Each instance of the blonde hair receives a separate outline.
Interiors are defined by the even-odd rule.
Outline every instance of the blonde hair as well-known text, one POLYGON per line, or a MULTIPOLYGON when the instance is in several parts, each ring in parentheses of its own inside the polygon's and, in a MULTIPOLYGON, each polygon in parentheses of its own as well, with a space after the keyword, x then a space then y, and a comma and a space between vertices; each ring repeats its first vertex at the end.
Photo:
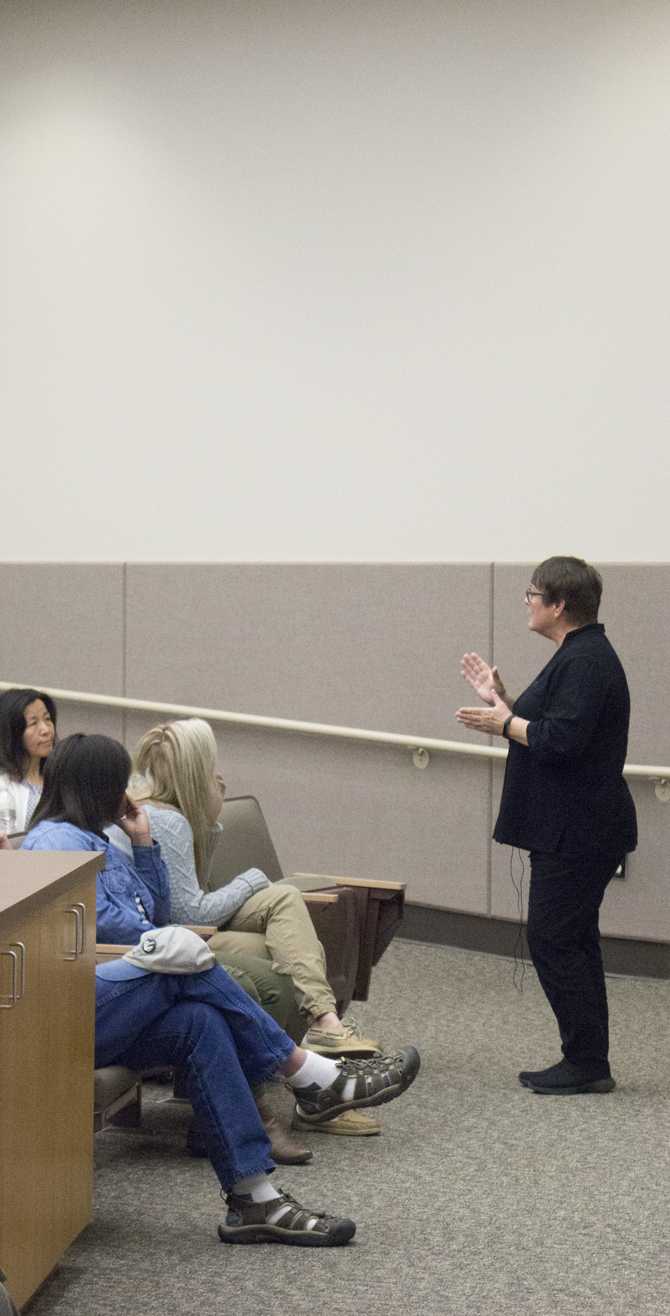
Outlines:
POLYGON ((207 722, 197 717, 160 724, 149 731, 138 741, 133 758, 135 770, 143 780, 132 784, 132 795, 135 800, 151 800, 178 808, 192 827, 196 869, 200 882, 205 882, 211 822, 209 814, 211 786, 217 767, 217 747, 213 731, 207 722))

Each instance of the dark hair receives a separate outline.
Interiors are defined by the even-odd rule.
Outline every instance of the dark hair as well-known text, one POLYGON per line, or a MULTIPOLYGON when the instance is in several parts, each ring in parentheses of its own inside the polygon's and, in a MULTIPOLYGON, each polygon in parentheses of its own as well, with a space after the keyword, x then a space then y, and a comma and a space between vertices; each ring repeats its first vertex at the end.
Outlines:
MULTIPOLYGON (((55 729, 57 720, 56 706, 50 695, 31 688, 13 688, 0 695, 0 770, 14 780, 21 781, 24 775, 26 755, 22 742, 26 727, 25 709, 34 701, 41 700, 49 713, 55 729)), ((40 772, 43 773, 45 760, 40 760, 40 772)))
POLYGON ((99 833, 115 819, 127 787, 131 766, 130 755, 118 741, 103 735, 77 733, 64 738, 48 757, 45 767, 43 792, 30 824, 30 831, 41 821, 67 821, 82 829, 99 833))
POLYGON ((531 578, 531 583, 541 589, 546 603, 565 602, 565 615, 571 621, 583 626, 596 621, 602 593, 602 579, 597 570, 582 559, 568 556, 554 556, 542 562, 535 569, 531 578))

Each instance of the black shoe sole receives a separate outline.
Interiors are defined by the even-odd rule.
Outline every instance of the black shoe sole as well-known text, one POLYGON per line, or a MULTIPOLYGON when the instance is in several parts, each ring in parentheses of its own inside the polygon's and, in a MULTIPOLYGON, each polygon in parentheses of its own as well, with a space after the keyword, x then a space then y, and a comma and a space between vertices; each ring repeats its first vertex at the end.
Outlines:
POLYGON ((294 1089, 294 1095, 300 1108, 299 1115, 304 1125, 316 1126, 321 1125, 350 1110, 358 1108, 370 1108, 385 1104, 393 1100, 409 1088, 418 1074, 421 1063, 419 1053, 413 1046, 405 1047, 406 1063, 399 1082, 382 1089, 372 1097, 366 1097, 345 1101, 325 1111, 314 1114, 306 1112, 300 1104, 299 1089, 294 1089))
POLYGON ((356 1224, 351 1220, 343 1218, 326 1234, 320 1234, 313 1231, 293 1231, 286 1229, 282 1230, 280 1223, 276 1225, 260 1225, 232 1228, 228 1228, 224 1225, 218 1226, 218 1232, 221 1242, 235 1244, 254 1244, 271 1243, 307 1247, 324 1247, 343 1246, 352 1239, 356 1231, 356 1224))

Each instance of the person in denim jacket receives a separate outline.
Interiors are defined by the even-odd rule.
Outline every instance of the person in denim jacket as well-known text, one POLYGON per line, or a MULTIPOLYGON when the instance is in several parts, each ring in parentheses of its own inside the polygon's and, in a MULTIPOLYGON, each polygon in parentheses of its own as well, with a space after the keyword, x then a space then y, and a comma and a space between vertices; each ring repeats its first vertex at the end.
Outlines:
MULTIPOLYGON (((271 1182, 271 1147, 249 1086, 279 1073, 293 1090, 304 1119, 316 1126, 352 1109, 383 1104, 399 1095, 414 1081, 421 1061, 414 1047, 405 1047, 395 1055, 363 1060, 336 1060, 299 1048, 218 964, 201 972, 177 974, 153 972, 123 959, 99 966, 96 971, 96 1065, 120 1064, 137 1070, 175 1064, 184 1069, 188 1094, 229 1210, 217 1232, 226 1243, 276 1242, 302 1246, 340 1246, 355 1235, 355 1222, 305 1207, 271 1182)), ((100 908, 120 928, 143 935, 167 910, 167 881, 159 847, 152 839, 145 810, 126 799, 130 760, 124 746, 106 736, 68 736, 50 755, 45 768, 43 794, 24 848, 103 851, 111 871, 98 877, 100 908), (139 868, 108 843, 102 830, 117 821, 129 836, 139 868)))

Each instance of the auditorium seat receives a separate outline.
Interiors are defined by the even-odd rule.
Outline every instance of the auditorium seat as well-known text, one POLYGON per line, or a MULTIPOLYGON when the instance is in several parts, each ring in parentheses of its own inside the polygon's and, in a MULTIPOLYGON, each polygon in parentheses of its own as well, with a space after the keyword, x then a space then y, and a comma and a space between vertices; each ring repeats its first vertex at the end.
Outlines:
POLYGON ((225 799, 220 817, 224 831, 213 853, 209 876, 209 889, 217 889, 248 868, 257 867, 272 881, 288 881, 302 890, 316 930, 326 954, 328 978, 336 997, 340 1014, 344 1013, 351 1000, 367 1000, 372 969, 387 948, 402 920, 404 903, 404 885, 396 882, 376 882, 361 878, 305 873, 284 877, 259 801, 251 795, 225 799))
POLYGON ((121 1124, 129 1126, 138 1126, 141 1120, 141 1100, 142 1080, 140 1074, 123 1066, 115 1065, 96 1069, 94 1077, 94 1129, 96 1133, 103 1130, 110 1124, 121 1124))

